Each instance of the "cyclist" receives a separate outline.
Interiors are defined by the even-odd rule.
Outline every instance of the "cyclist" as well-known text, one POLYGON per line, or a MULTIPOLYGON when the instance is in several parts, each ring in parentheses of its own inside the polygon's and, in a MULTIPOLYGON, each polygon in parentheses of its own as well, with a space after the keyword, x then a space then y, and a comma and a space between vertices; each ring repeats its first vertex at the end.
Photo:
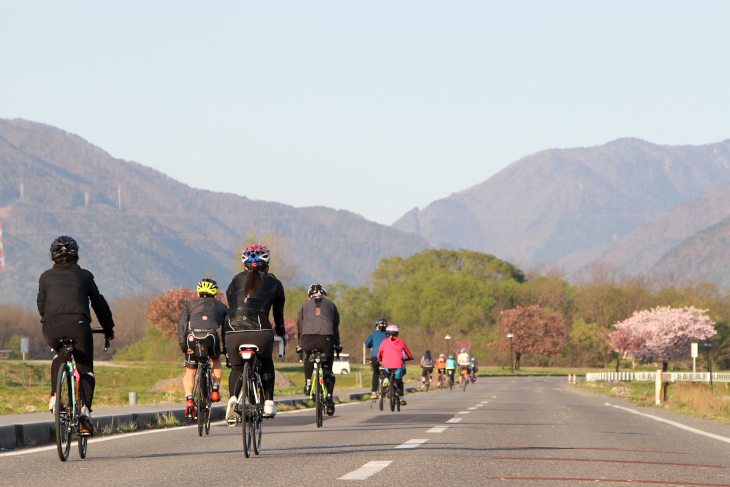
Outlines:
POLYGON ((93 369, 93 339, 90 325, 91 317, 89 306, 90 302, 107 340, 114 339, 114 324, 112 314, 107 302, 98 289, 92 273, 79 266, 78 243, 70 236, 59 236, 51 243, 50 252, 53 268, 46 271, 40 276, 37 300, 37 307, 41 317, 43 336, 49 346, 57 352, 53 359, 51 371, 52 394, 49 403, 49 408, 52 412, 56 398, 55 388, 59 369, 65 359, 58 354, 59 344, 57 340, 61 338, 72 338, 76 340, 74 355, 80 379, 80 392, 79 396, 82 406, 80 414, 81 435, 93 435, 93 422, 90 415, 95 387, 95 379, 93 369))
POLYGON ((339 313, 336 305, 328 299, 326 289, 319 282, 310 286, 308 290, 309 300, 301 306, 297 319, 297 336, 299 345, 296 351, 303 351, 306 355, 304 362, 304 372, 306 380, 304 394, 308 396, 311 391, 311 377, 315 366, 309 359, 313 349, 323 349, 327 357, 326 361, 322 365, 327 390, 326 409, 329 416, 334 414, 335 406, 332 396, 336 378, 332 372, 332 367, 335 350, 341 351, 339 331, 339 313))
POLYGON ((459 385, 461 386, 463 384, 463 380, 467 380, 469 373, 470 361, 470 357, 466 349, 467 348, 461 348, 460 352, 457 357, 457 363, 459 367, 460 375, 459 385))
POLYGON ((222 375, 222 370, 220 358, 221 350, 221 340, 217 331, 223 328, 228 314, 228 307, 220 301, 215 298, 219 288, 215 280, 204 278, 198 284, 196 289, 199 297, 186 302, 181 313, 178 324, 178 334, 179 344, 185 356, 185 364, 186 370, 183 383, 187 400, 186 411, 186 417, 191 421, 196 418, 195 405, 193 399, 193 392, 196 372, 199 362, 204 362, 206 357, 211 357, 213 389, 211 393, 211 400, 217 403, 220 399, 219 387, 222 375), (204 356, 197 355, 196 338, 201 344, 201 350, 206 352, 204 356))
POLYGON ((395 325, 389 325, 386 329, 386 333, 388 338, 381 343, 377 357, 385 369, 387 373, 390 373, 390 369, 395 369, 395 378, 401 405, 404 406, 407 404, 404 398, 404 385, 402 379, 406 372, 405 361, 414 359, 405 342, 398 338, 399 328, 395 325))
POLYGON ((475 357, 471 357, 470 360, 470 374, 473 382, 474 381, 476 380, 476 375, 478 371, 478 365, 476 360, 475 357))
POLYGON ((366 348, 371 348, 371 364, 373 375, 372 374, 371 390, 372 396, 377 396, 380 370, 380 362, 378 358, 378 354, 380 345, 387 337, 386 330, 387 326, 387 321, 384 317, 375 322, 375 331, 369 335, 365 343, 366 348))
POLYGON ((436 366, 438 377, 439 384, 441 384, 445 377, 446 361, 445 355, 444 354, 440 354, 439 358, 437 359, 436 366))
POLYGON ((244 361, 238 352, 240 344, 255 344, 258 348, 257 355, 260 362, 265 398, 264 413, 271 418, 277 414, 273 398, 275 378, 275 372, 272 354, 274 342, 274 333, 283 338, 286 344, 288 337, 285 332, 284 317, 285 294, 282 283, 272 274, 268 272, 271 253, 265 245, 249 245, 243 250, 241 258, 245 270, 234 277, 226 292, 227 300, 229 304, 228 321, 224 327, 226 346, 232 370, 229 379, 229 389, 230 397, 227 407, 226 419, 229 425, 236 425, 235 409, 241 384, 240 380, 244 366, 244 361), (269 317, 270 312, 273 312, 274 325, 273 329, 269 317))
POLYGON ((420 364, 422 368, 422 387, 426 388, 425 387, 425 383, 427 376, 431 376, 434 368, 434 360, 431 354, 430 350, 426 350, 425 355, 421 358, 421 362, 420 364))
POLYGON ((454 355, 450 354, 448 359, 446 362, 445 367, 447 375, 451 381, 452 385, 455 381, 454 376, 456 368, 456 362, 454 359, 454 355))

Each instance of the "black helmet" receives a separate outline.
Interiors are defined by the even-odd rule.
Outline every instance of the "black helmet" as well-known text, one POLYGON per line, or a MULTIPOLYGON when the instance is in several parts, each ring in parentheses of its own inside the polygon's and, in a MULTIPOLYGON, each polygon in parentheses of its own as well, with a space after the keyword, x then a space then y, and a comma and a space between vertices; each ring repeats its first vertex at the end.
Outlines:
POLYGON ((79 247, 77 242, 71 236, 59 236, 51 243, 50 250, 51 257, 54 262, 59 261, 74 260, 78 259, 78 253, 79 247))
POLYGON ((382 318, 375 322, 375 327, 381 330, 383 332, 388 325, 387 320, 384 318, 382 318))
POLYGON ((314 283, 309 287, 308 292, 308 296, 310 299, 314 297, 321 296, 322 296, 326 297, 327 295, 326 289, 322 285, 318 283, 314 283))

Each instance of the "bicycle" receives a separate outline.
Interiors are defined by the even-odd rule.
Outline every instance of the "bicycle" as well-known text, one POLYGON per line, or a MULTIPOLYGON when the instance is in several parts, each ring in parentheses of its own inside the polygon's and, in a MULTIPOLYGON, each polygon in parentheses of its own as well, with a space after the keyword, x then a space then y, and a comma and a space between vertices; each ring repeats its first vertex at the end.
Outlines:
MULTIPOLYGON (((193 397, 195 397, 195 404, 197 409, 198 431, 199 436, 203 436, 203 431, 209 436, 210 427, 212 404, 212 400, 211 396, 212 390, 212 381, 210 363, 210 358, 206 356, 205 361, 199 364, 198 370, 196 371, 195 384, 193 392, 193 397)), ((196 347, 199 345, 196 342, 196 347)))
POLYGON ((438 390, 442 390, 444 386, 444 377, 446 374, 444 369, 438 369, 438 379, 437 386, 438 390))
MULTIPOLYGON (((64 337, 57 340, 59 347, 58 352, 67 360, 61 365, 58 375, 56 385, 56 399, 53 409, 55 420, 55 431, 57 450, 60 460, 64 462, 68 459, 73 435, 77 436, 79 455, 83 460, 87 454, 88 438, 89 434, 81 434, 79 426, 81 407, 79 400, 80 380, 73 354, 74 348, 78 342, 74 338, 64 337)), ((104 329, 91 329, 92 334, 104 333, 104 329)), ((105 339, 104 351, 108 350, 110 344, 109 340, 105 339)))
MULTIPOLYGON (((390 369, 388 373, 389 378, 386 395, 389 399, 390 407, 391 412, 395 412, 396 406, 399 413, 400 411, 401 404, 400 397, 398 393, 398 388, 396 385, 395 373, 396 369, 390 369)), ((382 404, 382 398, 381 400, 381 406, 382 404)))
POLYGON ((454 374, 454 370, 452 369, 447 369, 447 373, 449 382, 449 389, 452 390, 453 390, 454 382, 455 381, 454 374))
MULTIPOLYGON (((239 353, 244 361, 244 366, 240 381, 242 382, 237 404, 234 410, 239 414, 236 418, 236 423, 242 423, 243 447, 245 458, 249 458, 252 450, 256 456, 260 454, 263 430, 263 419, 270 416, 264 415, 264 392, 259 367, 259 361, 257 356, 258 346, 251 344, 241 344, 239 348, 239 353)), ((274 340, 279 343, 279 357, 283 356, 285 351, 282 337, 275 336, 274 340)))
POLYGON ((379 369, 379 375, 377 392, 377 396, 373 396, 371 400, 371 408, 372 410, 372 404, 376 402, 380 403, 379 404, 379 410, 383 412, 384 404, 385 388, 383 383, 385 375, 382 366, 379 369))
POLYGON ((476 382, 477 378, 477 374, 475 370, 471 369, 470 377, 471 381, 472 384, 476 382))
POLYGON ((469 383, 469 379, 468 370, 466 369, 462 369, 461 372, 461 382, 462 382, 461 386, 464 393, 466 390, 467 384, 469 383))

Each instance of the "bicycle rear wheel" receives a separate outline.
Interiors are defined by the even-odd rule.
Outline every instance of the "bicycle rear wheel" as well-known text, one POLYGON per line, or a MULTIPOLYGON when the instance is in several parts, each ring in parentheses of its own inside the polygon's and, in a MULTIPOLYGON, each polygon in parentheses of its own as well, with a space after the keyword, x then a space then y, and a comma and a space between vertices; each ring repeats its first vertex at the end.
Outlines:
POLYGON ((74 380, 69 371, 65 363, 62 364, 58 374, 56 388, 56 403, 54 408, 57 451, 60 460, 65 462, 69 456, 72 437, 74 416, 73 411, 74 405, 71 381, 74 380))
POLYGON ((197 381, 197 392, 195 398, 197 409, 197 415, 198 435, 201 436, 203 435, 205 420, 205 409, 204 405, 205 397, 204 384, 205 380, 202 368, 199 368, 196 375, 197 381))
POLYGON ((462 378, 463 382, 463 392, 467 391, 466 390, 467 385, 469 381, 468 377, 467 376, 463 376, 462 378))
POLYGON ((205 379, 205 385, 206 383, 205 392, 206 390, 204 403, 205 415, 205 420, 204 427, 206 435, 209 435, 211 418, 212 402, 211 393, 212 395, 212 384, 211 373, 210 368, 206 368, 205 379))
POLYGON ((321 428, 323 424, 323 419, 324 399, 322 389, 322 384, 320 383, 322 371, 318 367, 317 372, 317 383, 312 385, 316 388, 316 397, 315 401, 316 417, 316 423, 318 428, 321 428))
POLYGON ((255 380, 256 387, 255 388, 256 394, 255 401, 256 399, 255 417, 253 433, 253 447, 255 455, 259 455, 261 448, 263 428, 263 415, 264 393, 262 384, 258 375, 256 375, 255 380))
POLYGON ((252 373, 250 363, 246 362, 244 366, 242 378, 243 382, 241 391, 242 403, 241 413, 244 456, 249 459, 252 448, 253 439, 252 422, 251 423, 252 416, 251 411, 252 407, 251 400, 251 393, 252 373))
POLYGON ((379 395, 379 407, 380 411, 383 411, 384 407, 384 401, 385 391, 383 385, 382 376, 379 380, 379 389, 378 387, 379 395))
POLYGON ((426 392, 428 393, 431 381, 430 377, 427 374, 425 385, 426 392))
POLYGON ((395 383, 394 385, 395 380, 394 376, 391 376, 390 379, 388 387, 390 404, 390 408, 391 412, 395 411, 396 398, 395 387, 395 383))

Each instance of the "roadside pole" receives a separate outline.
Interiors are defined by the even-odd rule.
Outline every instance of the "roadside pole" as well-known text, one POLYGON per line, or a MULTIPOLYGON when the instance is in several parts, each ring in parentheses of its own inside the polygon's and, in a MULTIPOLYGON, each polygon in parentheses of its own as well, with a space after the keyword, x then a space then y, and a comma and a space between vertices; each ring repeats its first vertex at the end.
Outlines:
POLYGON ((698 344, 696 343, 692 343, 691 346, 691 356, 693 360, 693 377, 692 381, 694 382, 695 378, 694 376, 696 373, 696 360, 698 356, 698 344))
POLYGON ((657 370, 656 374, 655 391, 655 401, 656 405, 660 405, 661 404, 662 392, 662 370, 657 370))

